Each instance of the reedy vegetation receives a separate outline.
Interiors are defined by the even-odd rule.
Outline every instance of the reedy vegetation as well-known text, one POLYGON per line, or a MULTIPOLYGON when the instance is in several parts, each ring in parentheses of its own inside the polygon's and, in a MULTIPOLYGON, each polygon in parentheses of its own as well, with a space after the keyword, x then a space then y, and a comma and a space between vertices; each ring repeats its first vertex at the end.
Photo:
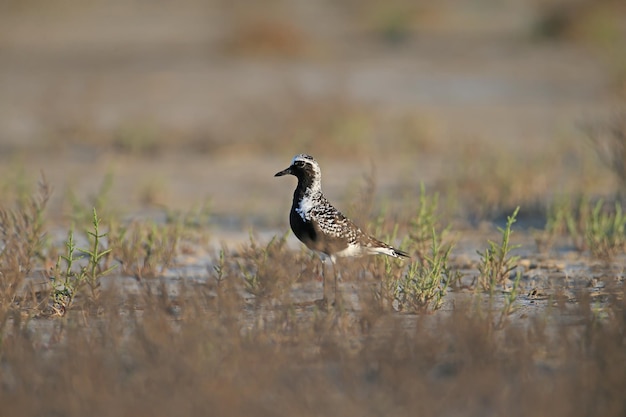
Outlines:
MULTIPOLYGON (((437 310, 442 306, 443 300, 450 285, 458 280, 459 274, 455 272, 449 263, 449 256, 454 245, 451 241, 444 243, 445 236, 450 227, 442 227, 438 212, 439 194, 427 195, 424 184, 421 183, 416 212, 409 220, 408 239, 402 244, 415 258, 398 278, 394 278, 387 284, 390 290, 386 293, 394 295, 392 303, 397 310, 408 312, 422 312, 428 310, 437 310)), ((390 263, 390 259, 385 259, 385 265, 390 263)), ((394 235, 398 232, 396 224, 394 235)))
MULTIPOLYGON (((113 217, 105 223, 94 206, 91 212, 91 227, 83 236, 90 243, 90 248, 77 248, 74 227, 68 232, 64 253, 55 260, 45 259, 56 252, 55 248, 43 252, 44 221, 43 212, 50 193, 48 185, 43 181, 38 195, 29 199, 20 198, 14 210, 2 210, 1 215, 5 248, 2 253, 5 269, 14 273, 3 273, 3 318, 8 318, 7 311, 16 304, 17 290, 34 263, 56 265, 47 271, 50 282, 50 300, 45 302, 43 293, 31 294, 30 303, 20 302, 21 306, 34 306, 45 314, 61 315, 74 305, 76 297, 81 294, 90 305, 97 305, 101 278, 117 266, 122 273, 139 279, 158 277, 174 263, 182 241, 195 238, 187 231, 207 226, 210 215, 206 204, 187 213, 168 215, 165 223, 158 223, 151 220, 122 222, 113 217)), ((428 195, 422 183, 414 214, 404 223, 384 223, 384 211, 373 225, 376 235, 383 236, 384 240, 394 242, 400 229, 405 238, 399 245, 415 257, 409 264, 385 257, 377 257, 368 263, 368 271, 352 271, 354 276, 369 276, 380 283, 374 294, 380 305, 407 312, 416 312, 440 309, 447 291, 461 277, 449 263, 454 244, 445 238, 450 227, 442 227, 438 212, 438 194, 428 195)), ((293 254, 286 246, 287 234, 263 244, 258 243, 251 231, 249 244, 234 252, 224 248, 220 252, 216 280, 220 283, 233 273, 244 290, 261 300, 276 298, 288 303, 290 286, 320 272, 318 261, 305 250, 293 254)), ((590 248, 593 256, 608 258, 624 249, 626 216, 622 215, 621 206, 616 202, 614 211, 606 210, 601 199, 593 207, 582 198, 577 212, 571 210, 572 205, 560 203, 550 210, 545 234, 551 236, 566 229, 576 243, 584 236, 584 248, 590 248)), ((499 228, 503 238, 499 244, 489 241, 489 247, 480 254, 478 285, 492 296, 496 286, 502 285, 517 264, 519 257, 510 254, 517 246, 510 243, 511 228, 519 211, 518 207, 508 218, 505 228, 499 228)), ((369 176, 362 194, 365 205, 371 209, 376 182, 369 176)), ((105 181, 99 193, 91 198, 103 210, 113 213, 106 205, 106 195, 111 185, 105 181)), ((85 208, 75 201, 73 214, 82 221, 85 208)), ((515 301, 514 297, 503 307, 510 312, 515 301)), ((517 276, 512 294, 516 297, 519 280, 517 276)))
POLYGON ((545 230, 537 236, 538 244, 544 251, 552 246, 557 237, 566 237, 577 251, 583 252, 588 251, 594 258, 609 260, 622 253, 626 248, 626 216, 623 211, 621 202, 617 200, 611 205, 600 199, 594 203, 585 195, 574 200, 562 197, 558 199, 549 207, 545 230))
MULTIPOLYGON (((112 218, 104 226, 96 208, 92 209, 91 230, 86 231, 85 237, 90 243, 90 248, 77 248, 74 228, 69 230, 64 253, 58 257, 54 267, 47 272, 52 287, 47 312, 62 315, 70 308, 83 288, 87 288, 86 300, 98 304, 100 279, 118 265, 122 273, 139 279, 158 277, 173 264, 182 240, 190 238, 189 229, 206 226, 210 217, 207 204, 186 214, 168 215, 166 223, 162 224, 149 220, 124 223, 112 218)), ((422 183, 415 212, 404 225, 384 223, 384 212, 374 224, 375 232, 389 242, 394 242, 400 228, 407 238, 399 245, 415 257, 409 264, 385 257, 376 257, 370 264, 370 276, 381 283, 374 295, 381 304, 406 312, 415 312, 440 309, 447 290, 461 277, 449 263, 454 243, 445 240, 449 227, 442 227, 438 214, 438 194, 428 195, 422 183)), ((250 242, 235 253, 223 248, 219 257, 218 282, 225 280, 225 271, 236 274, 247 292, 261 298, 280 296, 284 302, 290 302, 285 297, 291 284, 305 279, 320 268, 313 256, 302 250, 295 260, 286 246, 287 234, 273 239, 265 245, 258 243, 251 231, 250 242), (282 260, 286 256, 292 257, 289 261, 282 260)), ((42 251, 43 213, 50 189, 43 181, 39 195, 28 200, 20 199, 17 211, 3 210, 1 214, 5 244, 2 254, 7 270, 20 271, 14 274, 3 274, 6 301, 2 308, 14 305, 17 288, 37 259, 43 264, 50 263, 42 251), (18 235, 25 238, 17 242, 18 235), (16 284, 7 282, 15 279, 16 284)), ((550 210, 545 234, 551 236, 566 229, 577 243, 584 236, 584 247, 589 247, 593 256, 609 257, 623 250, 626 219, 618 202, 613 212, 605 210, 601 200, 592 207, 582 198, 577 213, 571 210, 572 205, 560 203, 550 210)), ((478 283, 481 289, 492 295, 496 286, 502 285, 520 259, 510 253, 519 246, 510 244, 511 228, 519 211, 518 207, 508 218, 505 228, 499 228, 503 240, 498 244, 489 240, 489 247, 480 256, 478 283)), ((367 205, 371 206, 376 183, 369 177, 363 194, 367 205)), ((105 194, 92 197, 104 211, 109 184, 106 180, 100 191, 105 194)), ((84 208, 76 203, 73 207, 78 220, 83 219, 84 208)), ((45 306, 40 292, 29 305, 45 306)), ((514 300, 504 306, 510 311, 514 300)), ((365 275, 357 270, 356 277, 365 275)))
MULTIPOLYGON (((251 415, 263 409, 278 415, 335 413, 341 415, 367 415, 372 412, 412 416, 417 408, 426 414, 447 414, 460 409, 481 414, 488 412, 505 413, 512 408, 535 415, 587 415, 589 409, 608 416, 623 415, 623 393, 625 388, 624 299, 618 292, 608 296, 600 316, 584 291, 573 308, 562 302, 560 308, 581 318, 577 326, 548 327, 549 319, 530 319, 526 327, 507 326, 519 289, 521 274, 517 275, 503 308, 496 316, 460 303, 451 312, 433 317, 425 314, 415 315, 409 328, 405 317, 362 299, 358 310, 334 309, 327 313, 302 311, 292 305, 291 286, 311 279, 320 263, 305 250, 289 250, 284 234, 263 245, 251 234, 250 242, 234 250, 224 246, 207 273, 209 281, 198 285, 181 282, 174 293, 146 284, 143 296, 118 301, 125 293, 119 290, 106 298, 98 281, 123 257, 143 266, 145 256, 115 255, 125 243, 130 251, 134 241, 149 243, 150 222, 135 222, 141 239, 131 240, 127 232, 112 240, 112 229, 121 230, 105 222, 93 209, 91 226, 86 233, 87 249, 77 249, 75 232, 67 233, 66 248, 54 270, 55 282, 68 281, 67 289, 82 282, 84 292, 75 286, 69 303, 64 292, 52 290, 52 301, 65 304, 64 317, 44 322, 45 332, 22 319, 25 306, 30 318, 46 306, 50 298, 18 299, 12 282, 2 281, 3 337, 0 346, 0 400, 6 413, 26 415, 110 413, 121 414, 130 408, 149 415, 219 410, 221 415, 251 415), (443 390, 450 396, 446 402, 434 401, 443 390), (488 401, 468 405, 467 396, 488 401), (535 383, 544 378, 551 380, 549 385, 535 383), (40 354, 43 346, 52 354, 40 354)), ((435 215, 381 228, 391 242, 398 233, 414 236, 429 228, 430 242, 403 240, 402 249, 424 253, 407 265, 383 256, 350 265, 346 279, 372 276, 390 287, 387 303, 395 301, 406 312, 437 310, 455 275, 449 262, 452 245, 443 243, 443 233, 435 215)), ((55 252, 45 246, 43 213, 48 192, 41 191, 17 212, 3 214, 2 279, 20 281, 55 252)), ((501 244, 489 243, 486 271, 500 271, 500 277, 511 268, 510 235, 517 210, 508 220, 501 244)), ((431 208, 418 206, 415 217, 432 211, 433 200, 420 197, 421 202, 431 208)), ((180 240, 185 234, 183 226, 170 232, 180 240)), ((161 260, 152 264, 158 278, 161 260)))

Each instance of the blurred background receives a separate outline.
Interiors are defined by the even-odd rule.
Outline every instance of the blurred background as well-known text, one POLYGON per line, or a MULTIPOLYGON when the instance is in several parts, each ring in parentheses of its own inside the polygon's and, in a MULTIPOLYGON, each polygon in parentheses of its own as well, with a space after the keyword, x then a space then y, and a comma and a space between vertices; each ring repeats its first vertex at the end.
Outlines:
POLYGON ((285 168, 295 153, 309 152, 321 163, 326 194, 347 212, 365 178, 375 179, 377 201, 392 205, 417 194, 421 183, 443 195, 445 209, 464 219, 485 219, 518 205, 538 210, 559 193, 610 194, 622 189, 624 178, 614 160, 626 135, 623 100, 626 96, 626 3, 620 0, 547 0, 341 1, 269 0, 264 2, 209 0, 149 1, 3 0, 0 4, 0 184, 5 196, 32 188, 43 173, 54 188, 51 214, 63 222, 73 199, 87 202, 106 191, 109 203, 128 215, 208 204, 217 228, 244 230, 249 227, 285 228, 295 180, 273 178, 274 173, 285 168))

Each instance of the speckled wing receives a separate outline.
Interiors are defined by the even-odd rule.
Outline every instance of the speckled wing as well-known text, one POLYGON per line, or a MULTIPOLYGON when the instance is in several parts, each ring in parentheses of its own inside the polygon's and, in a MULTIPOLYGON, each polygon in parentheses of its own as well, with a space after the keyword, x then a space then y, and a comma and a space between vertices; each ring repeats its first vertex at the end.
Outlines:
POLYGON ((316 222, 319 228, 325 235, 346 240, 350 244, 356 243, 363 237, 367 236, 351 221, 347 218, 338 210, 329 203, 323 196, 311 211, 311 219, 316 222))
POLYGON ((339 239, 345 242, 347 246, 345 253, 339 253, 338 256, 351 256, 365 254, 373 254, 380 253, 395 257, 408 257, 408 254, 374 238, 365 233, 333 206, 322 196, 320 200, 311 211, 311 219, 317 226, 321 232, 329 237, 339 239))

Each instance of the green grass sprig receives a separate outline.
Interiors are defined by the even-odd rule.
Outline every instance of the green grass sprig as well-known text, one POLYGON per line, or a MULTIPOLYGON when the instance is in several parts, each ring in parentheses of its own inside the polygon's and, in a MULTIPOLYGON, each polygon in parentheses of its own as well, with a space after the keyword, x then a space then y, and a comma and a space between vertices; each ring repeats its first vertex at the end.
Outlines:
POLYGON ((509 276, 511 271, 515 269, 519 260, 519 256, 511 255, 512 251, 522 245, 511 245, 510 240, 512 232, 511 227, 516 221, 516 217, 519 211, 519 207, 517 207, 512 215, 508 216, 505 228, 497 227, 502 236, 502 240, 499 244, 489 240, 489 247, 483 252, 477 251, 480 256, 479 273, 479 283, 484 290, 492 292, 496 286, 503 283, 509 276))
POLYGON ((452 248, 451 244, 443 244, 433 228, 431 234, 430 255, 424 255, 423 260, 417 260, 411 263, 406 271, 393 285, 393 295, 397 303, 397 310, 412 312, 421 312, 429 309, 436 310, 442 306, 443 299, 452 281, 458 278, 458 273, 452 272, 448 259, 452 248))
POLYGON ((108 234, 101 231, 100 220, 94 207, 92 222, 93 230, 85 231, 90 242, 90 248, 82 249, 77 247, 73 229, 69 230, 65 246, 67 253, 60 255, 50 277, 52 285, 50 309, 52 315, 63 316, 75 303, 75 298, 86 288, 90 289, 87 296, 91 302, 97 302, 100 294, 100 278, 115 269, 117 265, 107 267, 104 261, 112 250, 103 248, 103 240, 108 234), (80 260, 87 258, 87 263, 81 265, 80 260))

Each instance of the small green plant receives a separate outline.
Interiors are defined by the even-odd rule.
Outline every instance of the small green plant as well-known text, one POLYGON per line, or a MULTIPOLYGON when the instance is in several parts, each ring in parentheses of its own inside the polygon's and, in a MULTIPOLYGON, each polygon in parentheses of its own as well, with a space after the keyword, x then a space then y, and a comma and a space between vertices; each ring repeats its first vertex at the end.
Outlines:
POLYGON ((440 231, 441 227, 439 222, 438 213, 439 197, 438 192, 431 196, 426 194, 424 183, 420 183, 420 192, 417 211, 410 221, 409 235, 410 239, 409 246, 409 251, 416 254, 418 258, 424 260, 432 246, 432 236, 433 230, 443 236, 447 229, 440 231))
POLYGON ((592 206, 588 197, 583 195, 573 200, 567 197, 557 198, 548 208, 548 214, 544 233, 546 242, 551 245, 555 237, 560 236, 568 236, 576 249, 582 251, 587 249, 586 231, 589 226, 592 210, 592 206))
POLYGON ((601 198, 594 204, 586 197, 581 197, 577 204, 569 201, 557 201, 549 210, 545 233, 551 239, 558 235, 567 235, 576 249, 580 251, 589 250, 592 256, 601 259, 609 259, 623 251, 626 247, 626 218, 621 204, 618 200, 612 208, 608 207, 601 198))
POLYGON ((173 263, 181 238, 183 223, 176 223, 158 224, 152 221, 142 223, 134 222, 127 225, 117 224, 111 228, 109 239, 112 250, 112 257, 120 263, 123 273, 133 276, 139 280, 158 276, 173 263))
POLYGON ((93 210, 93 231, 87 230, 88 239, 91 241, 91 249, 81 249, 80 251, 87 256, 88 261, 87 272, 87 283, 90 289, 92 299, 97 299, 99 292, 99 278, 104 275, 105 275, 115 268, 115 265, 109 268, 101 266, 101 261, 107 259, 106 256, 111 252, 110 248, 106 249, 102 249, 103 239, 107 237, 107 233, 102 233, 100 227, 101 220, 98 216, 95 207, 93 210))
POLYGON ((77 293, 86 281, 86 267, 81 267, 79 271, 74 271, 74 263, 79 259, 76 255, 76 247, 73 230, 69 230, 67 239, 65 243, 66 251, 65 255, 60 255, 50 277, 52 285, 50 310, 52 314, 63 316, 72 304, 77 293), (64 267, 60 264, 64 262, 64 267))
MULTIPOLYGON (((416 312, 430 309, 435 310, 440 308, 444 296, 449 286, 458 278, 458 274, 452 272, 448 264, 448 260, 453 244, 443 244, 443 238, 448 229, 441 226, 438 213, 439 194, 427 195, 423 182, 421 183, 417 210, 414 215, 410 218, 407 236, 399 247, 414 255, 418 258, 403 272, 403 263, 395 259, 385 257, 380 261, 384 263, 383 281, 379 292, 375 291, 374 297, 384 302, 389 299, 397 310, 416 312)), ((391 234, 386 236, 385 241, 394 241, 400 225, 396 224, 391 234)), ((383 232, 380 223, 376 234, 382 236, 383 232)))
POLYGON ((394 299, 397 303, 397 309, 402 311, 417 312, 424 311, 428 309, 435 310, 440 308, 448 288, 453 281, 458 278, 458 273, 453 273, 448 263, 448 258, 453 245, 444 245, 433 228, 431 234, 430 255, 425 255, 423 260, 417 260, 409 265, 408 270, 398 279, 394 281, 392 286, 394 299))
POLYGON ((246 291, 258 297, 265 296, 272 293, 281 279, 284 272, 282 269, 285 265, 275 259, 281 254, 285 246, 287 233, 280 237, 275 235, 265 246, 259 245, 255 238, 250 234, 250 246, 244 249, 241 258, 237 260, 238 267, 243 277, 246 291))
POLYGON ((511 251, 520 247, 520 245, 510 245, 510 237, 512 232, 511 228, 519 211, 519 207, 517 207, 512 215, 508 216, 506 225, 504 229, 499 227, 498 229, 502 235, 502 239, 500 245, 490 240, 489 241, 489 247, 482 253, 478 251, 480 256, 479 275, 479 283, 483 290, 493 291, 496 285, 502 284, 504 280, 508 278, 511 271, 516 268, 519 256, 511 255, 511 251))
POLYGON ((228 279, 231 277, 229 264, 227 262, 227 251, 225 247, 219 250, 219 255, 210 269, 209 272, 215 280, 216 307, 219 315, 228 311, 228 307, 238 302, 238 292, 233 288, 234 279, 228 279))
POLYGON ((598 258, 605 259, 609 259, 619 253, 623 252, 626 247, 626 237, 625 233, 626 227, 626 215, 624 215, 621 204, 616 201, 614 211, 604 210, 604 202, 600 199, 592 210, 585 236, 587 243, 592 255, 598 258))
POLYGON ((218 261, 213 267, 214 274, 217 286, 219 292, 219 289, 224 281, 227 277, 225 274, 226 263, 225 258, 225 249, 220 249, 218 261))
POLYGON ((60 256, 50 276, 52 285, 51 300, 51 314, 63 316, 74 303, 76 297, 87 287, 88 291, 88 298, 93 302, 98 300, 100 292, 100 278, 113 270, 116 266, 107 267, 105 260, 111 249, 103 249, 103 239, 108 235, 101 232, 100 220, 94 207, 92 217, 93 230, 86 231, 91 248, 85 249, 77 248, 72 228, 68 233, 68 237, 65 243, 66 253, 60 256), (80 264, 80 259, 87 258, 87 264, 80 264))
POLYGON ((547 251, 552 248, 556 239, 567 234, 568 226, 572 217, 572 208, 571 201, 569 198, 561 196, 556 198, 547 208, 546 219, 546 223, 543 229, 534 233, 536 243, 538 248, 542 253, 547 251))

